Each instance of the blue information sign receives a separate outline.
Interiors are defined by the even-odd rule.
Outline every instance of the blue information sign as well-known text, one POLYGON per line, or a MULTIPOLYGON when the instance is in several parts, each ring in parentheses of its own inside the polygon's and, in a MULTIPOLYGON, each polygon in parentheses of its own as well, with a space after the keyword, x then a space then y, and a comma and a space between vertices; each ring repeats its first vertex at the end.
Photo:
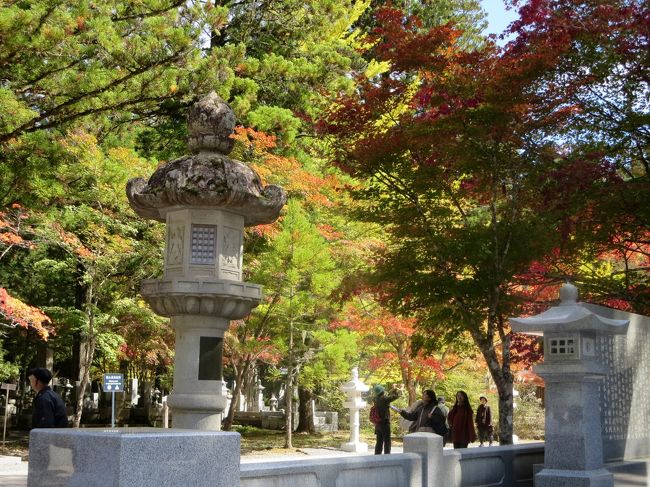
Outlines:
POLYGON ((103 375, 103 388, 104 392, 123 392, 124 386, 123 374, 119 373, 109 373, 103 375))

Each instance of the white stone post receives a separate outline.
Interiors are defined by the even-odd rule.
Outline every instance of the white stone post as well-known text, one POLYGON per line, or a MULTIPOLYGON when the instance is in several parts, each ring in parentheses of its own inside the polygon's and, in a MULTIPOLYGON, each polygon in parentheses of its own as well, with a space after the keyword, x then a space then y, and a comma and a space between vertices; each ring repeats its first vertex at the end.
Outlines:
POLYGON ((163 412, 162 421, 164 430, 165 429, 169 428, 169 407, 167 403, 167 400, 168 396, 164 396, 162 399, 163 412))
POLYGON ((263 392, 265 388, 266 387, 262 386, 261 382, 258 378, 255 389, 256 395, 256 409, 259 413, 260 412, 264 410, 264 401, 263 392))
POLYGON ((358 370, 356 367, 352 369, 352 380, 341 386, 341 390, 347 395, 347 401, 342 405, 350 409, 350 441, 341 445, 342 450, 351 452, 364 453, 368 451, 368 445, 364 442, 360 442, 359 437, 360 419, 359 414, 359 410, 365 408, 367 404, 362 398, 361 395, 369 390, 369 386, 365 385, 358 377, 358 370))
POLYGON ((577 301, 578 292, 574 285, 566 284, 560 290, 561 303, 537 316, 510 319, 514 331, 535 334, 544 333, 544 364, 535 366, 534 371, 545 380, 545 445, 544 468, 534 476, 534 487, 613 487, 613 475, 603 467, 601 408, 599 392, 599 385, 606 373, 606 368, 596 360, 596 336, 626 333, 629 321, 608 319, 593 312, 577 301))
MULTIPOLYGON (((517 407, 517 399, 519 395, 519 393, 513 386, 513 419, 514 417, 514 411, 517 407)), ((515 434, 515 429, 516 425, 514 421, 513 422, 513 426, 512 443, 516 445, 517 444, 519 444, 519 438, 517 434, 515 434)))

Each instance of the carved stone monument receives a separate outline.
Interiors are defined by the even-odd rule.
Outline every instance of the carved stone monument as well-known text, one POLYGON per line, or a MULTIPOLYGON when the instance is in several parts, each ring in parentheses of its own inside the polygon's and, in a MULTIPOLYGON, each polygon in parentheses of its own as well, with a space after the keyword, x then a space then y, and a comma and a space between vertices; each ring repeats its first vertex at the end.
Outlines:
POLYGON ((607 372, 607 367, 597 359, 596 344, 599 337, 626 333, 629 321, 610 319, 593 312, 577 301, 578 292, 574 285, 566 284, 560 290, 561 304, 536 316, 510 319, 514 331, 533 334, 543 333, 545 355, 543 364, 535 366, 535 372, 545 380, 545 429, 545 449, 544 468, 536 474, 534 482, 536 487, 591 486, 613 487, 613 475, 603 467, 603 450, 600 390, 601 383, 607 372))
POLYGON ((127 196, 132 207, 140 216, 166 223, 166 243, 163 278, 143 281, 141 294, 156 313, 171 318, 171 324, 176 333, 175 365, 173 391, 168 399, 174 428, 220 430, 221 414, 228 401, 222 390, 222 349, 224 332, 228 329, 230 320, 243 319, 261 300, 261 286, 242 281, 243 227, 270 223, 276 220, 286 200, 286 193, 278 186, 263 186, 259 177, 249 166, 227 157, 235 142, 230 137, 235 124, 235 116, 229 106, 212 92, 193 106, 188 114, 189 148, 194 154, 178 158, 160 166, 146 183, 143 179, 129 180, 127 187, 127 196))
POLYGON ((362 394, 368 391, 369 387, 360 380, 358 376, 358 370, 356 367, 352 369, 352 379, 341 386, 341 390, 346 394, 347 400, 343 405, 350 409, 350 438, 349 442, 341 444, 341 449, 345 451, 363 453, 368 451, 368 444, 359 440, 359 429, 360 425, 359 410, 365 408, 367 404, 362 398, 362 394))

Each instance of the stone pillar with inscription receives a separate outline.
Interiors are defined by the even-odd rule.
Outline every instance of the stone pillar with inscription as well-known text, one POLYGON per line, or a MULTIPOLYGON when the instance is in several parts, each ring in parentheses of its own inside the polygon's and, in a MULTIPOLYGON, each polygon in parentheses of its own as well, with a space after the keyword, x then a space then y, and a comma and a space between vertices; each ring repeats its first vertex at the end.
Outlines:
POLYGON ((544 363, 536 366, 534 371, 545 380, 545 445, 544 468, 534 476, 534 487, 613 487, 613 475, 603 467, 601 408, 599 386, 606 373, 606 367, 598 361, 596 351, 596 337, 626 333, 629 321, 610 319, 595 313, 581 303, 577 302, 578 290, 571 284, 565 284, 560 291, 561 304, 536 316, 510 319, 513 331, 531 334, 543 334, 544 346, 544 363))
POLYGON ((221 414, 227 403, 222 387, 222 353, 224 332, 228 329, 230 321, 243 318, 261 301, 262 289, 259 285, 242 281, 243 227, 271 223, 277 219, 286 199, 285 191, 276 185, 263 186, 259 177, 250 167, 227 156, 234 144, 231 136, 235 123, 235 116, 229 106, 212 92, 193 106, 188 114, 189 150, 194 153, 168 162, 157 169, 148 181, 133 179, 127 184, 127 195, 132 208, 142 217, 166 223, 166 243, 163 278, 143 281, 141 289, 142 296, 156 313, 170 318, 176 334, 175 364, 173 390, 168 399, 174 428, 220 430, 221 414))

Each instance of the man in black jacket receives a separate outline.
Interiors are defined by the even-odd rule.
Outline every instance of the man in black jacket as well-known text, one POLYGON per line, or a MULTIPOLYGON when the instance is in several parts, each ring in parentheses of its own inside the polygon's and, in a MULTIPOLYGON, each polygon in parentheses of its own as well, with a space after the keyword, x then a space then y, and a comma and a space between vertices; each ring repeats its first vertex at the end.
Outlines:
POLYGON ((31 388, 37 393, 33 403, 32 428, 59 428, 68 426, 68 420, 64 403, 60 396, 48 386, 52 378, 52 374, 47 368, 34 368, 29 371, 28 377, 30 381, 31 388))

